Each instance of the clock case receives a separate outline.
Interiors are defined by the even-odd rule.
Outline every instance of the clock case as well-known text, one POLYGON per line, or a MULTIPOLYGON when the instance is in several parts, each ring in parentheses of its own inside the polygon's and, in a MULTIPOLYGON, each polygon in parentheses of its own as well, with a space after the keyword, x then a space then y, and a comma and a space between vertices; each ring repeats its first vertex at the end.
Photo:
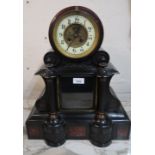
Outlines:
POLYGON ((44 57, 44 64, 36 74, 42 77, 42 78, 45 83, 45 87, 42 93, 36 102, 26 122, 26 126, 29 139, 45 139, 46 143, 51 146, 58 146, 63 144, 68 139, 88 139, 95 145, 100 147, 109 145, 114 140, 124 140, 129 139, 130 131, 130 121, 120 101, 113 90, 110 86, 110 82, 113 76, 118 73, 115 67, 109 62, 110 58, 108 53, 103 50, 97 50, 100 48, 103 38, 103 27, 100 20, 96 14, 87 8, 80 6, 74 6, 61 10, 55 17, 51 23, 49 30, 49 39, 54 51, 52 52, 48 52, 44 57), (83 58, 77 59, 68 58, 62 55, 62 54, 56 47, 52 35, 56 20, 63 15, 73 11, 77 13, 82 12, 87 16, 92 16, 99 26, 100 34, 98 43, 95 49, 90 54, 83 58))
POLYGON ((37 100, 26 122, 27 131, 29 139, 45 139, 46 143, 51 146, 57 146, 61 145, 68 139, 88 139, 95 145, 100 147, 104 146, 108 146, 113 140, 125 140, 129 139, 130 131, 130 122, 129 118, 122 105, 120 101, 113 90, 110 86, 110 82, 113 76, 119 72, 116 69, 109 61, 109 57, 108 53, 102 50, 100 52, 99 50, 94 52, 93 56, 88 57, 83 61, 74 61, 59 55, 57 52, 48 52, 44 57, 44 64, 39 70, 36 74, 37 75, 41 76, 45 83, 45 88, 40 96, 37 100), (84 83, 73 83, 73 78, 84 79, 84 83), (81 98, 80 96, 76 97, 76 92, 81 93, 81 98), (91 100, 89 94, 87 97, 88 91, 93 97, 91 100), (69 98, 64 98, 64 94, 68 94, 69 98), (85 102, 88 102, 86 107, 83 106, 85 102), (89 101, 94 102, 89 104, 89 101))

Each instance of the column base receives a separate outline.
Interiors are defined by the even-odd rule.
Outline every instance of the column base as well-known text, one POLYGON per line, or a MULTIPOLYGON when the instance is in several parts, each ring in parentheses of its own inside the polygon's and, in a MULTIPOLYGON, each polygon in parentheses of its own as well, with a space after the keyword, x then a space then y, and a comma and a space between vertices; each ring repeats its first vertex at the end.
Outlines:
POLYGON ((110 120, 106 117, 103 119, 96 119, 94 123, 91 125, 90 130, 90 139, 91 143, 97 146, 101 147, 105 147, 111 144, 112 140, 112 125, 110 120))
POLYGON ((47 145, 52 146, 59 146, 65 143, 66 137, 65 139, 66 135, 65 137, 64 121, 59 118, 60 119, 56 118, 53 120, 49 120, 45 122, 43 126, 43 130, 44 138, 47 144, 47 145))

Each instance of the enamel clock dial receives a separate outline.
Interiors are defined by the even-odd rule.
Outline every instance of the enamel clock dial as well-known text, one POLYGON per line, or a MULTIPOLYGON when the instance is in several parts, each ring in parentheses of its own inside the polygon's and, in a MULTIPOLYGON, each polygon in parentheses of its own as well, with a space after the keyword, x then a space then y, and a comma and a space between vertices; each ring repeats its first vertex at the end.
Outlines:
POLYGON ((90 10, 87 8, 79 6, 74 6, 62 10, 55 16, 51 23, 49 31, 49 36, 50 42, 53 48, 58 52, 64 56, 73 59, 80 59, 88 56, 95 52, 100 46, 102 42, 103 38, 103 27, 101 22, 95 13, 90 10))

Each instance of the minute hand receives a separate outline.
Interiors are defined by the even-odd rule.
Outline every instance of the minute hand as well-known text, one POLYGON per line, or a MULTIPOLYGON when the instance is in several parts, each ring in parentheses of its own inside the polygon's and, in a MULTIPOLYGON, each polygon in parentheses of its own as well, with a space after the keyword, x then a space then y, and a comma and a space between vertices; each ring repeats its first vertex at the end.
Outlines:
POLYGON ((78 27, 74 32, 76 32, 74 34, 74 38, 73 39, 69 44, 66 50, 64 51, 67 51, 70 47, 74 41, 79 35, 81 28, 82 27, 78 27))
POLYGON ((66 50, 64 51, 67 51, 70 47, 76 38, 74 36, 74 38, 69 44, 66 50))

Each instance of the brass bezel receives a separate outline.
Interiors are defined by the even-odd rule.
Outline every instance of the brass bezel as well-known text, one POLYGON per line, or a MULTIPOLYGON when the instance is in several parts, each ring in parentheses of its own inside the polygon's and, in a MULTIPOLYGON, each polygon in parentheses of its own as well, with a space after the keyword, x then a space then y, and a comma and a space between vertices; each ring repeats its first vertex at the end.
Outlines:
POLYGON ((78 54, 74 54, 66 52, 65 50, 61 48, 58 42, 57 37, 57 31, 59 23, 65 18, 72 15, 77 15, 76 12, 72 12, 68 14, 63 16, 57 20, 57 21, 54 28, 53 32, 52 36, 53 34, 53 40, 55 43, 55 45, 61 54, 62 54, 67 57, 72 58, 81 58, 86 56, 90 54, 95 48, 99 40, 99 32, 97 24, 95 22, 91 16, 86 17, 87 16, 81 13, 78 13, 78 15, 84 16, 91 22, 94 28, 95 32, 95 39, 92 46, 87 50, 82 53, 78 54))

